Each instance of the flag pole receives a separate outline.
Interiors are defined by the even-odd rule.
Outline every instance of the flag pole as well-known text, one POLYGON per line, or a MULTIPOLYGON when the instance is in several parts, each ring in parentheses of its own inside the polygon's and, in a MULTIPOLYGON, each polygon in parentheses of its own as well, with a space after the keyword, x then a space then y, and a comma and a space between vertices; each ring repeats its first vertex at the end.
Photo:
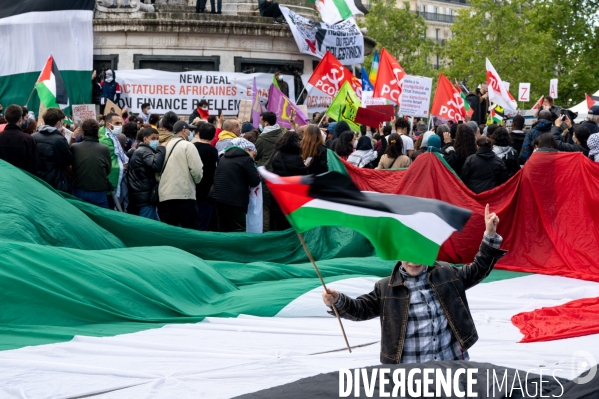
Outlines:
POLYGON ((297 106, 297 103, 301 97, 304 92, 306 91, 306 87, 304 86, 302 90, 299 95, 299 96, 296 97, 295 102, 297 106))
POLYGON ((35 85, 34 86, 25 105, 25 107, 28 107, 28 104, 32 96, 32 95, 36 88, 35 85))
MULTIPOLYGON (((327 293, 329 292, 328 288, 327 288, 322 276, 306 243, 304 239, 302 233, 296 232, 299 239, 309 259, 314 267, 322 285, 327 293)), ((350 346, 339 314, 337 309, 333 303, 332 307, 338 320, 344 338, 349 352, 352 353, 351 347, 350 346)))

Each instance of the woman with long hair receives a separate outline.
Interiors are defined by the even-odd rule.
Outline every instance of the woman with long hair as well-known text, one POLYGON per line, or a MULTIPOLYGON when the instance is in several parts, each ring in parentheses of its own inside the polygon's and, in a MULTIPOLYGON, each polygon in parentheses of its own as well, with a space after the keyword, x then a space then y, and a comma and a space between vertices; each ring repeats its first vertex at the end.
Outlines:
POLYGON ((458 175, 461 173, 462 166, 468 157, 476 153, 477 149, 476 144, 476 139, 474 131, 466 124, 459 124, 456 134, 456 138, 453 145, 446 148, 444 154, 443 153, 444 158, 447 162, 458 175))
POLYGON ((403 154, 403 141, 398 133, 394 133, 389 136, 388 142, 389 141, 388 145, 376 169, 386 169, 405 168, 409 166, 412 162, 410 158, 403 154))
POLYGON ((309 124, 305 130, 301 143, 301 155, 304 162, 308 169, 309 174, 319 174, 328 172, 327 153, 327 149, 324 145, 323 135, 317 125, 309 124))
POLYGON ((355 136, 354 132, 350 131, 346 131, 341 133, 337 142, 334 149, 336 154, 343 160, 347 160, 350 154, 354 151, 353 145, 354 139, 355 141, 355 136))

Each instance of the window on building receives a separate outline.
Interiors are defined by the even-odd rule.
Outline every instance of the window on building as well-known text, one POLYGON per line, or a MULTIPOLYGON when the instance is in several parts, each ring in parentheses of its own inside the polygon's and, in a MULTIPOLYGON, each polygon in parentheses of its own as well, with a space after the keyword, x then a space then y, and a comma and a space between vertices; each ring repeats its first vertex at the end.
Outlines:
POLYGON ((153 69, 170 72, 203 71, 219 71, 220 61, 220 56, 170 56, 148 55, 134 54, 134 69, 153 69))
POLYGON ((440 38, 440 29, 435 29, 435 39, 438 41, 440 38))

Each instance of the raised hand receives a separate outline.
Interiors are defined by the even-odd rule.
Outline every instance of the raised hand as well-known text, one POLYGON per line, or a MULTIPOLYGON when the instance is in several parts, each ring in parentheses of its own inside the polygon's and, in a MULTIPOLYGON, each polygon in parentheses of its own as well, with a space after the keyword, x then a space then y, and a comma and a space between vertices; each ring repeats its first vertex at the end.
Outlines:
POLYGON ((496 234, 496 228, 499 222, 499 220, 498 216, 494 213, 490 213, 489 208, 489 204, 486 204, 485 211, 485 221, 486 229, 485 234, 492 237, 496 234))

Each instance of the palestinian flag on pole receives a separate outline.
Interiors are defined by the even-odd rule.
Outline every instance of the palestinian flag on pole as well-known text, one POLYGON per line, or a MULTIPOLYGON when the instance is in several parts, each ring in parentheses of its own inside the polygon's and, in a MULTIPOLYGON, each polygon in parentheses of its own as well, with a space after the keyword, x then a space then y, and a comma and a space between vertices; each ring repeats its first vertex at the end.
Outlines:
POLYGON ((63 79, 55 63, 52 55, 51 54, 47 61, 46 65, 41 73, 35 86, 41 102, 46 108, 59 108, 63 109, 69 106, 69 100, 67 90, 63 79))
POLYGON ((343 226, 358 231, 371 241, 379 258, 390 260, 402 260, 422 264, 431 265, 436 261, 440 246, 453 232, 461 230, 471 215, 471 211, 467 210, 435 200, 414 197, 366 192, 361 192, 346 175, 336 172, 315 176, 280 177, 261 167, 259 170, 284 214, 298 232, 304 232, 318 226, 343 226))
MULTIPOLYGON (((0 99, 5 106, 11 104, 25 105, 41 73, 47 65, 49 54, 53 54, 54 64, 60 68, 63 81, 72 103, 89 103, 91 99, 91 73, 93 66, 93 16, 96 0, 20 0, 11 2, 5 2, 0 8, 0 37, 4 38, 0 66, 0 99)), ((39 109, 40 99, 35 93, 28 102, 29 109, 39 109)))

